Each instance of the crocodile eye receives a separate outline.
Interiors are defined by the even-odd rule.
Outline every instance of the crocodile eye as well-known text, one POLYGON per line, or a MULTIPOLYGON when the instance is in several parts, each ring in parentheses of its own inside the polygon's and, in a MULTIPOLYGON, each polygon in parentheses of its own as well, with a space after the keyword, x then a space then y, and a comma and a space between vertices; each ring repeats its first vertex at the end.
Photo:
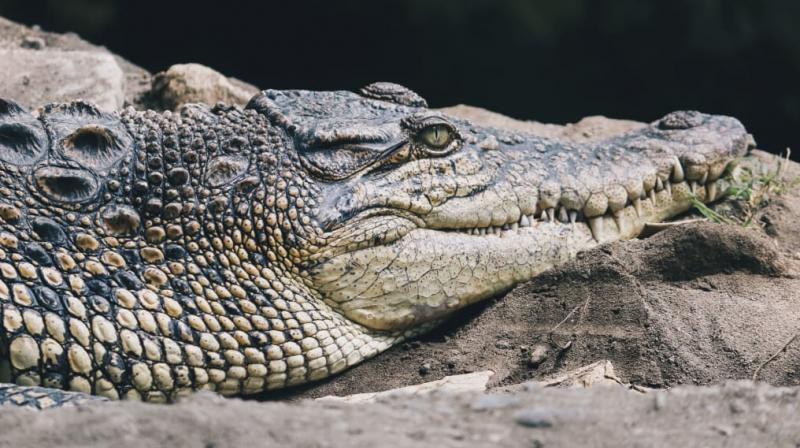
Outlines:
POLYGON ((442 149, 449 145, 453 138, 453 131, 447 126, 443 124, 433 124, 435 125, 428 126, 422 129, 419 133, 419 139, 425 144, 435 149, 442 149))

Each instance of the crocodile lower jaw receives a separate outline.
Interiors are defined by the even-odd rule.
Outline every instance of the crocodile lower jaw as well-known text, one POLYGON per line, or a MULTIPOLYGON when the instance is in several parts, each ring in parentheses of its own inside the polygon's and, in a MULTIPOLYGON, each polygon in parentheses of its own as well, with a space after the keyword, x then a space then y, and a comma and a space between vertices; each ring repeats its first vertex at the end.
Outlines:
POLYGON ((548 225, 566 225, 583 228, 589 231, 597 242, 604 242, 632 238, 636 237, 647 223, 658 222, 688 210, 691 205, 690 198, 692 194, 705 203, 710 203, 723 197, 727 188, 727 181, 722 179, 702 184, 698 181, 665 182, 643 194, 639 199, 629 201, 624 208, 614 211, 609 210, 603 215, 588 218, 581 212, 563 207, 538 208, 534 214, 522 215, 518 220, 500 225, 468 228, 434 229, 439 231, 454 232, 474 236, 485 236, 506 237, 525 228, 537 228, 548 225))

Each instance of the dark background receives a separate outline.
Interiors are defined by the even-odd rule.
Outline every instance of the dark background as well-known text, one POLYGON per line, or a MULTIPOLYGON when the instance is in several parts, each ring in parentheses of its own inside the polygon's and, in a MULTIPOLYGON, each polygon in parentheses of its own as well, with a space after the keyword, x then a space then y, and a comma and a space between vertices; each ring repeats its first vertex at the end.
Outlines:
POLYGON ((516 117, 556 123, 571 122, 590 114, 650 121, 678 108, 737 116, 750 129, 763 149, 778 153, 800 141, 796 132, 800 123, 800 0, 446 0, 208 1, 178 2, 147 0, 0 0, 0 15, 52 31, 73 31, 154 72, 179 62, 199 62, 264 88, 354 89, 376 80, 394 81, 412 87, 435 107, 463 103, 484 107, 516 117))

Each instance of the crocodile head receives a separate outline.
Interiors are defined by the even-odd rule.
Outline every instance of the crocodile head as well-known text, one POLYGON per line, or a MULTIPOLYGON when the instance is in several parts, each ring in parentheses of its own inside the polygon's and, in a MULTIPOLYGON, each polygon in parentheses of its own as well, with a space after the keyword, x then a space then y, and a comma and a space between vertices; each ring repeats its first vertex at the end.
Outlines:
POLYGON ((368 86, 360 92, 265 91, 249 104, 284 130, 294 144, 293 152, 315 191, 316 201, 310 215, 317 228, 319 250, 304 251, 303 271, 310 274, 305 281, 317 297, 351 320, 372 330, 398 331, 435 321, 462 307, 495 295, 597 244, 636 237, 647 223, 662 220, 688 210, 692 194, 706 203, 720 198, 726 189, 723 175, 731 162, 746 153, 750 140, 742 124, 733 118, 690 112, 674 112, 643 128, 601 141, 586 143, 544 139, 536 136, 480 126, 427 108, 423 98, 395 84, 381 83, 368 86))

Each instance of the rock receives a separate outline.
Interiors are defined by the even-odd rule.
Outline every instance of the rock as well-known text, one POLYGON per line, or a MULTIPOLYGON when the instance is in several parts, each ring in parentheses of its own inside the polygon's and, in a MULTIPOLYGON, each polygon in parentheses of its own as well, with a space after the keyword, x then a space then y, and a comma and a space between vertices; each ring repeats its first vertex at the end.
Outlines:
POLYGON ((538 344, 534 346, 534 347, 529 356, 528 363, 531 367, 535 368, 539 366, 549 355, 550 347, 545 344, 538 344))
POLYGON ((422 384, 398 388, 376 393, 367 393, 357 394, 339 397, 333 396, 327 396, 318 398, 317 400, 332 402, 359 403, 370 402, 391 396, 425 395, 433 393, 450 393, 481 392, 486 390, 487 383, 494 373, 491 371, 483 371, 468 374, 448 376, 442 379, 422 384))
POLYGON ((12 98, 30 108, 38 107, 50 102, 83 99, 92 102, 107 110, 117 109, 127 104, 143 108, 143 93, 149 89, 151 75, 145 70, 111 53, 105 48, 91 44, 72 33, 61 34, 42 31, 36 27, 31 28, 0 17, 0 98, 12 98))
POLYGON ((156 75, 153 79, 151 95, 151 100, 165 109, 178 110, 183 104, 192 103, 203 103, 211 105, 221 102, 235 105, 244 106, 259 90, 255 87, 233 78, 229 78, 210 68, 199 64, 175 64, 167 70, 156 75))
POLYGON ((527 408, 519 411, 513 415, 514 421, 519 425, 530 428, 549 428, 553 426, 554 422, 554 413, 550 410, 546 408, 527 408))
POLYGON ((425 362, 420 366, 419 371, 420 375, 426 375, 431 371, 431 367, 432 367, 430 362, 425 362))
POLYGON ((222 399, 207 393, 196 394, 171 405, 155 405, 136 402, 88 403, 75 410, 66 408, 37 412, 14 407, 4 408, 0 411, 1 445, 17 448, 49 446, 104 447, 112 441, 115 448, 151 446, 229 446, 402 447, 637 446, 794 446, 800 443, 800 397, 797 388, 778 388, 746 382, 707 387, 677 387, 657 394, 667 396, 668 405, 654 412, 653 395, 633 393, 620 387, 581 389, 540 388, 520 391, 509 398, 483 398, 480 392, 396 395, 354 405, 332 401, 311 400, 260 403, 252 400, 222 399))
POLYGON ((569 387, 588 388, 600 385, 619 386, 624 385, 620 379, 616 376, 612 363, 607 360, 602 360, 548 379, 540 381, 540 384, 545 387, 569 387))
POLYGON ((464 105, 459 105, 438 109, 445 113, 472 121, 481 125, 508 129, 516 131, 527 132, 544 137, 553 138, 560 138, 583 142, 611 137, 646 125, 643 123, 627 120, 612 119, 601 116, 591 116, 584 118, 577 123, 564 125, 547 124, 534 121, 517 120, 495 112, 476 107, 464 105))
POLYGON ((16 49, 0 49, 0 60, 4 61, 0 66, 0 97, 11 99, 29 108, 34 108, 52 102, 63 102, 79 99, 84 99, 107 111, 113 111, 121 108, 125 101, 125 76, 112 55, 99 52, 75 51, 16 49))

